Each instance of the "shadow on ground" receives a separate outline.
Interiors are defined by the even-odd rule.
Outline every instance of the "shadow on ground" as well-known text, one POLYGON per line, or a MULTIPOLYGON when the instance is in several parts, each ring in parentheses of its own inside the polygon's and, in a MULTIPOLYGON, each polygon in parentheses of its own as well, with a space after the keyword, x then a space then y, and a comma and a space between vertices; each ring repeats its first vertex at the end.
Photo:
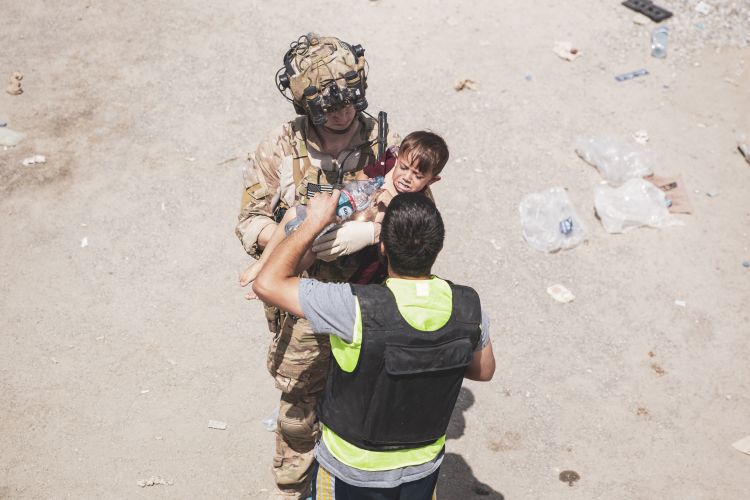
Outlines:
MULTIPOLYGON (((446 453, 440 472, 437 490, 437 495, 440 500, 469 499, 477 498, 497 500, 504 500, 505 498, 503 494, 495 490, 490 486, 478 480, 474 475, 470 466, 462 456, 454 453, 446 453)), ((469 389, 462 387, 447 432, 447 439, 459 439, 464 433, 466 425, 464 413, 474 402, 475 398, 469 389)))

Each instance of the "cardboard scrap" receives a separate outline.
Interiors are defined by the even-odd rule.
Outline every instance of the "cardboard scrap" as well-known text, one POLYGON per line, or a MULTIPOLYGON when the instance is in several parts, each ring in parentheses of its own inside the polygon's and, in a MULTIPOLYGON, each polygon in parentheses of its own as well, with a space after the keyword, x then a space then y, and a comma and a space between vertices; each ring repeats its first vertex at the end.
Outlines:
POLYGON ((465 89, 472 90, 478 90, 478 84, 476 81, 469 79, 460 79, 455 82, 454 87, 455 91, 461 91, 465 89))
POLYGON ((690 203, 684 183, 681 177, 664 177, 654 175, 644 178, 656 186, 664 192, 667 199, 671 201, 671 205, 668 207, 670 213, 679 213, 688 214, 692 213, 692 207, 690 203))

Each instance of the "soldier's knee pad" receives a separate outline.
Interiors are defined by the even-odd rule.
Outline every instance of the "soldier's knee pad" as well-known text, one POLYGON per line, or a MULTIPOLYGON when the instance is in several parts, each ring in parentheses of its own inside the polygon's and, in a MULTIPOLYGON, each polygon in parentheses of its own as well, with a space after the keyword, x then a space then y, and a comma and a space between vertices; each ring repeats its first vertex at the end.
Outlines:
POLYGON ((278 420, 278 427, 279 431, 287 440, 307 442, 314 441, 317 428, 315 421, 315 413, 313 407, 303 403, 291 403, 282 400, 278 420))

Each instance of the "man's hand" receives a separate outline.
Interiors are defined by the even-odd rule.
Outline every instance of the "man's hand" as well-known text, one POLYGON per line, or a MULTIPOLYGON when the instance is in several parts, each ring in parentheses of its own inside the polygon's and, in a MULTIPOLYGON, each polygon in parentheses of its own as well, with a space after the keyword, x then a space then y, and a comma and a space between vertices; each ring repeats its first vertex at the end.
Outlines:
POLYGON ((312 251, 316 253, 317 258, 326 261, 331 261, 344 255, 349 255, 375 243, 376 236, 375 223, 371 222, 355 221, 347 221, 317 239, 313 244, 312 251))
POLYGON ((310 227, 316 230, 316 235, 330 224, 336 221, 336 210, 340 194, 340 190, 334 189, 330 195, 325 193, 320 193, 308 200, 307 207, 307 214, 301 227, 310 227))

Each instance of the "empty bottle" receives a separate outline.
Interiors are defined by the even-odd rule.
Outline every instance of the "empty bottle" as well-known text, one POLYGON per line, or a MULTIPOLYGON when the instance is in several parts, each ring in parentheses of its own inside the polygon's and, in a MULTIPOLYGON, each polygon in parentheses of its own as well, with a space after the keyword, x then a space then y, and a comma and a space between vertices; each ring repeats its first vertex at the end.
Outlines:
POLYGON ((667 26, 660 26, 653 29, 651 33, 651 56, 657 58, 666 58, 667 54, 667 43, 669 34, 669 30, 667 26))
MULTIPOLYGON (((354 180, 345 185, 340 192, 338 204, 336 210, 336 214, 340 221, 346 220, 355 212, 361 211, 367 208, 371 205, 375 193, 384 183, 384 176, 380 176, 365 180, 354 180)), ((304 205, 298 205, 296 208, 296 217, 287 223, 285 227, 285 233, 288 235, 298 227, 306 217, 306 209, 304 205)), ((324 229, 321 234, 326 232, 333 224, 324 229)))

